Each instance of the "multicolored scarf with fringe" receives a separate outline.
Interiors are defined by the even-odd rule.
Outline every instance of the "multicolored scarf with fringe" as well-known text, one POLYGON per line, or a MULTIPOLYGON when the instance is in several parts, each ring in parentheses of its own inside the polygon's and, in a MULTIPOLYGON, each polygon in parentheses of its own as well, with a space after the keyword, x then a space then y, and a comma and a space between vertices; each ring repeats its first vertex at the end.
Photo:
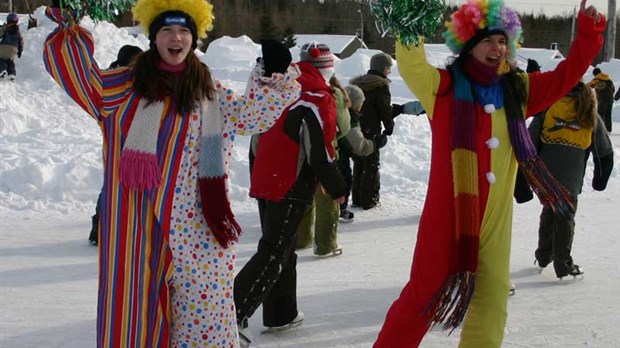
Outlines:
MULTIPOLYGON (((202 212, 211 231, 221 246, 226 248, 233 242, 237 242, 242 230, 234 218, 226 190, 226 170, 223 152, 224 147, 222 134, 223 124, 217 100, 205 100, 200 102, 201 132, 201 139, 199 165, 199 177, 198 182, 202 207, 202 212)), ((128 190, 150 190, 157 189, 161 180, 161 170, 158 165, 157 144, 159 129, 164 110, 164 101, 149 101, 141 99, 136 114, 131 124, 122 152, 120 164, 120 182, 128 190)))
MULTIPOLYGON (((452 107, 451 132, 451 154, 454 192, 455 222, 455 252, 452 265, 453 270, 427 308, 427 314, 431 325, 443 323, 443 329, 453 331, 463 320, 474 291, 478 264, 481 217, 478 181, 478 164, 476 142, 477 118, 473 89, 468 77, 456 66, 452 71, 454 90, 454 103, 452 107)), ((531 187, 544 205, 548 205, 556 212, 562 214, 573 208, 569 194, 553 177, 537 154, 526 127, 524 117, 517 115, 509 115, 508 103, 517 101, 506 101, 506 115, 511 143, 521 171, 526 177, 531 187)))

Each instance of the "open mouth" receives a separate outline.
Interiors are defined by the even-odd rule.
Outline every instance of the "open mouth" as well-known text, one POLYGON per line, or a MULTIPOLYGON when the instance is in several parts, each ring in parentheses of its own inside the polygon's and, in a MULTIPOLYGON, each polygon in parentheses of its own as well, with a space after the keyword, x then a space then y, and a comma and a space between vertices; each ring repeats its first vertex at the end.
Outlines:
POLYGON ((182 48, 169 48, 168 51, 171 55, 176 56, 181 54, 182 50, 182 48))
POLYGON ((492 65, 500 63, 499 62, 499 57, 495 56, 487 56, 486 59, 487 63, 492 65))

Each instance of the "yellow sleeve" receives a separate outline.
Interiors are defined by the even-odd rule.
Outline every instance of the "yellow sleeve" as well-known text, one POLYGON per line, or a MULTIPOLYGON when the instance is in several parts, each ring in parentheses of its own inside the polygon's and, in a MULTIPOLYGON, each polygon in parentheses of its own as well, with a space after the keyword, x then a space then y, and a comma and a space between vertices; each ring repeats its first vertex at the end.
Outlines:
POLYGON ((420 101, 429 118, 432 119, 434 110, 435 98, 440 82, 440 74, 437 68, 428 63, 426 59, 426 55, 423 43, 417 46, 405 46, 399 41, 396 42, 396 58, 400 74, 407 86, 420 101))

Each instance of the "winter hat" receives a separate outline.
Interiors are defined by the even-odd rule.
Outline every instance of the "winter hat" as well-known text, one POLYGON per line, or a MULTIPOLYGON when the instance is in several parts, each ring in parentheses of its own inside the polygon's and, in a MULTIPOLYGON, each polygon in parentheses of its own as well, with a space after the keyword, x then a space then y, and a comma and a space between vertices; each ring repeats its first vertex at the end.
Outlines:
POLYGON ((261 40, 261 45, 264 69, 264 76, 271 76, 273 72, 285 73, 292 60, 292 57, 289 49, 277 40, 261 40))
POLYGON ((527 61, 527 65, 526 72, 529 73, 535 72, 539 72, 541 68, 537 61, 533 59, 528 59, 527 61))
POLYGON ((125 45, 121 47, 118 53, 117 58, 110 66, 111 68, 122 67, 128 66, 136 56, 143 52, 141 48, 131 45, 125 45))
POLYGON ((592 72, 593 75, 595 76, 601 73, 602 72, 600 68, 594 68, 592 72))
POLYGON ((332 53, 329 47, 325 44, 314 41, 302 45, 300 53, 300 60, 308 62, 318 69, 325 80, 328 81, 334 73, 334 61, 332 53))
POLYGON ((6 18, 6 23, 18 23, 19 19, 16 13, 9 13, 6 18))
POLYGON ((389 55, 385 53, 381 52, 376 54, 371 57, 370 62, 370 69, 378 72, 383 73, 384 72, 386 68, 388 68, 392 67, 393 63, 392 57, 389 55))
POLYGON ((134 20, 139 21, 145 32, 148 36, 152 46, 154 42, 157 31, 163 26, 176 24, 184 26, 191 30, 193 40, 193 49, 197 44, 197 39, 207 37, 206 33, 212 29, 213 18, 213 7, 209 2, 202 0, 139 0, 132 10, 134 20))
POLYGON ((509 54, 508 60, 512 62, 518 46, 522 40, 522 27, 517 13, 513 10, 504 6, 503 0, 467 0, 458 10, 451 15, 451 21, 445 23, 447 30, 442 34, 446 41, 448 48, 456 55, 468 52, 479 42, 484 38, 496 34, 504 34, 508 40, 509 54))
POLYGON ((345 89, 348 94, 351 101, 352 109, 356 110, 360 109, 365 100, 365 96, 363 92, 358 86, 353 85, 349 85, 345 87, 345 89))

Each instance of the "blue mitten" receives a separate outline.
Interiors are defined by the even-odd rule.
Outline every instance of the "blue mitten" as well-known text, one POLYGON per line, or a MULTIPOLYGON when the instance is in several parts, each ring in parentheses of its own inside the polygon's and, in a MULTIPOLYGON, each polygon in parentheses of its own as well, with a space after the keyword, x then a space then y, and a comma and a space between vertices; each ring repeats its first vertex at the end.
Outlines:
POLYGON ((421 113, 425 113, 425 111, 422 105, 418 100, 414 100, 403 104, 403 109, 402 113, 405 114, 416 115, 420 115, 421 113))

